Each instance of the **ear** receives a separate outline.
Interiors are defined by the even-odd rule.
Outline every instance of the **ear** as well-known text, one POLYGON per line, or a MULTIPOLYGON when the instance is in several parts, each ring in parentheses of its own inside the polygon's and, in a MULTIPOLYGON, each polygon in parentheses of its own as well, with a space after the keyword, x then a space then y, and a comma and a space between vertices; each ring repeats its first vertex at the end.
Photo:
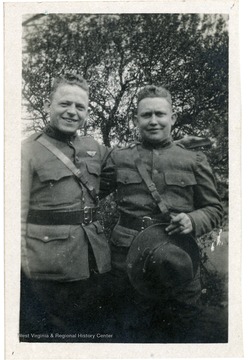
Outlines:
POLYGON ((138 125, 138 119, 137 115, 134 115, 133 122, 135 127, 139 126, 138 125))
POLYGON ((87 110, 85 118, 85 123, 84 121, 85 125, 87 125, 89 118, 89 108, 87 108, 87 110))
POLYGON ((82 120, 81 121, 80 126, 79 124, 79 129, 80 129, 84 130, 87 125, 89 117, 89 114, 87 110, 87 114, 86 117, 82 120))
POLYGON ((177 120, 177 114, 176 113, 172 113, 171 120, 173 126, 176 122, 177 120))
POLYGON ((50 109, 51 101, 49 99, 45 99, 44 104, 44 109, 46 113, 49 113, 50 109))
POLYGON ((83 127, 87 126, 87 125, 89 118, 89 114, 87 110, 87 114, 84 121, 83 127))

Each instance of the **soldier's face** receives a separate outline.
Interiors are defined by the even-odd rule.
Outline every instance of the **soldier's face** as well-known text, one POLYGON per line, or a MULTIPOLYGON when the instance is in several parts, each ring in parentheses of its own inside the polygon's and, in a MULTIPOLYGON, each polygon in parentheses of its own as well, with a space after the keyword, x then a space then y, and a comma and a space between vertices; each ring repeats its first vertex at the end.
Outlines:
POLYGON ((172 113, 171 105, 165 98, 161 98, 144 98, 139 102, 138 107, 137 117, 135 120, 135 124, 138 126, 142 139, 147 141, 151 143, 158 143, 170 137, 171 127, 175 123, 176 119, 176 115, 172 113))
POLYGON ((83 126, 87 118, 88 112, 88 96, 87 92, 77 85, 64 84, 59 86, 53 96, 51 101, 46 99, 45 104, 45 110, 49 113, 50 117, 50 125, 63 133, 68 134, 74 134, 79 128, 83 126))

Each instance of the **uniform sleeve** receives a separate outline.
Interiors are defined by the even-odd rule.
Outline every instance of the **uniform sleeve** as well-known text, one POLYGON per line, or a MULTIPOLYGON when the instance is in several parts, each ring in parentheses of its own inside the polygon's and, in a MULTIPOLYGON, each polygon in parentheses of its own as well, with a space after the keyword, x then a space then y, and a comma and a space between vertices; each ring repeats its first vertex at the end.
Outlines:
POLYGON ((197 155, 196 159, 195 176, 197 184, 195 187, 194 196, 194 202, 196 210, 188 214, 192 220, 195 236, 199 237, 217 227, 221 226, 223 211, 219 196, 216 189, 215 180, 212 171, 204 154, 199 152, 197 155))
POLYGON ((23 271, 27 274, 29 273, 27 257, 26 250, 26 239, 27 217, 29 209, 30 194, 32 183, 32 173, 33 173, 30 156, 31 151, 28 150, 28 146, 26 144, 22 144, 21 168, 21 257, 22 267, 23 271))
POLYGON ((102 145, 98 144, 100 150, 101 158, 101 169, 104 166, 110 153, 111 153, 112 149, 102 145))
POLYGON ((106 159, 104 163, 103 164, 101 173, 100 190, 99 196, 100 198, 101 199, 105 197, 116 190, 117 185, 116 176, 116 167, 114 159, 115 150, 110 150, 106 159))

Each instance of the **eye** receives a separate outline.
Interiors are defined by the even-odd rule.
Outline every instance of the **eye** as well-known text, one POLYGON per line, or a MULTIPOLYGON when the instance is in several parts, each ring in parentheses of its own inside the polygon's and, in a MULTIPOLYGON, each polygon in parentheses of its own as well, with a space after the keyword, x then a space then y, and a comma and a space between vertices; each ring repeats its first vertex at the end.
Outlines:
POLYGON ((77 105, 77 109, 80 111, 86 110, 85 109, 85 107, 81 105, 77 105))
POLYGON ((69 104, 65 102, 63 102, 59 104, 61 105, 59 106, 66 107, 69 105, 69 104))
POLYGON ((149 112, 141 114, 141 117, 146 118, 147 118, 151 117, 151 113, 147 113, 149 112))
POLYGON ((158 117, 162 117, 166 115, 166 113, 160 112, 156 112, 156 116, 158 117))

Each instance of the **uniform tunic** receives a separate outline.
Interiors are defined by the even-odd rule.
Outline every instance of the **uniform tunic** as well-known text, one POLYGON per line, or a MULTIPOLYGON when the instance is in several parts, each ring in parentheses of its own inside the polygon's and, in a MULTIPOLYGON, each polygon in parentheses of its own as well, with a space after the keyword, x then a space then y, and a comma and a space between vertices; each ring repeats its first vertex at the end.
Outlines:
MULTIPOLYGON (((157 215, 161 212, 140 175, 134 161, 134 146, 137 146, 141 158, 157 189, 168 208, 171 213, 179 213, 183 212, 188 214, 192 221, 194 232, 194 236, 198 237, 210 231, 214 228, 219 226, 222 218, 222 206, 216 189, 215 182, 212 172, 205 155, 201 152, 195 152, 187 150, 180 145, 167 141, 161 145, 153 146, 148 143, 138 144, 134 144, 126 148, 114 150, 109 157, 102 178, 101 189, 103 193, 108 189, 113 189, 117 186, 117 198, 118 208, 121 214, 127 214, 136 217, 148 216, 152 217, 157 215)), ((126 238, 121 245, 126 246, 130 246, 130 242, 126 238)))
MULTIPOLYGON (((137 217, 149 216, 154 218, 161 213, 158 206, 140 175, 134 161, 134 147, 137 147, 140 156, 158 191, 171 213, 177 214, 182 212, 187 214, 191 219, 193 227, 193 236, 198 237, 210 231, 214 228, 220 226, 222 215, 222 206, 216 190, 215 181, 206 157, 203 153, 186 150, 183 146, 167 140, 155 146, 145 142, 131 145, 126 148, 113 150, 108 159, 102 175, 101 189, 103 194, 117 187, 117 198, 118 208, 122 217, 128 216, 137 217)), ((112 267, 120 276, 126 272, 126 258, 129 246, 138 232, 134 229, 122 226, 118 222, 113 231, 111 239, 112 253, 112 267)), ((196 302, 200 295, 199 270, 195 278, 177 299, 192 304, 196 302)))
POLYGON ((48 126, 42 134, 35 134, 24 141, 22 148, 22 269, 29 278, 39 280, 74 281, 88 278, 90 274, 88 259, 88 251, 89 243, 92 248, 98 272, 103 273, 110 270, 110 250, 101 225, 98 221, 85 225, 44 225, 27 223, 28 210, 50 210, 66 212, 82 210, 86 207, 94 207, 95 203, 86 188, 82 188, 76 178, 66 166, 52 153, 36 140, 42 135, 73 161, 98 193, 99 189, 101 167, 108 153, 108 149, 98 144, 92 137, 67 136, 48 126))

